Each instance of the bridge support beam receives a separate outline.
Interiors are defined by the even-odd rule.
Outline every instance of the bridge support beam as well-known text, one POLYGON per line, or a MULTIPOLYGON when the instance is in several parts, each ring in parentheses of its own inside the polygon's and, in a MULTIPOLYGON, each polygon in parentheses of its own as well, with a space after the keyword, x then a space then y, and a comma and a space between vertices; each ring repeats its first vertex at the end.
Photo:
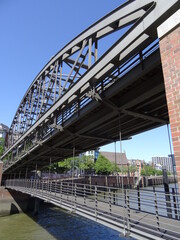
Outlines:
POLYGON ((172 137, 173 146, 175 158, 176 168, 178 180, 179 188, 180 190, 180 20, 179 22, 180 16, 180 10, 179 10, 171 16, 163 23, 158 27, 158 36, 160 40, 160 51, 164 78, 166 95, 170 122, 172 137))
POLYGON ((3 163, 4 162, 0 161, 0 187, 1 185, 2 175, 3 167, 3 163))

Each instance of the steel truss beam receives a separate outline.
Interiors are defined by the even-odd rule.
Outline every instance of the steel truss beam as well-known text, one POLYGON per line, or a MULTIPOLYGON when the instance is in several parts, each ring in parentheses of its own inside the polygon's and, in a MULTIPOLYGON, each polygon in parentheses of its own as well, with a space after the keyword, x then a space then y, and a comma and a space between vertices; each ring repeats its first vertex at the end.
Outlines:
MULTIPOLYGON (((10 136, 9 147, 1 159, 7 158, 8 154, 13 155, 22 146, 31 149, 35 142, 39 140, 37 134, 41 140, 53 135, 56 130, 56 126, 62 126, 61 130, 64 129, 65 123, 75 114, 79 115, 81 110, 91 101, 90 96, 101 102, 101 95, 118 81, 126 74, 137 65, 140 64, 143 70, 143 65, 151 52, 151 44, 148 49, 144 49, 147 44, 151 43, 156 39, 156 28, 166 19, 169 14, 174 12, 179 6, 179 1, 175 0, 167 1, 165 5, 163 0, 147 0, 145 1, 138 0, 134 1, 129 1, 116 9, 91 26, 68 44, 55 55, 40 72, 34 80, 21 101, 10 128, 10 136), (101 56, 97 57, 99 39, 105 39, 106 36, 121 29, 129 24, 130 29, 122 36, 101 56), (87 93, 91 93, 88 97, 87 93)), ((145 114, 130 109, 130 101, 128 106, 122 108, 114 109, 114 111, 119 111, 127 115, 148 120, 152 122, 156 122, 164 124, 168 121, 145 114)), ((96 137, 87 134, 77 135, 78 137, 95 138, 96 137)), ((104 141, 111 141, 111 139, 97 136, 96 139, 104 141)), ((108 101, 104 99, 104 105, 108 101)), ((113 108, 111 103, 108 107, 113 108)))

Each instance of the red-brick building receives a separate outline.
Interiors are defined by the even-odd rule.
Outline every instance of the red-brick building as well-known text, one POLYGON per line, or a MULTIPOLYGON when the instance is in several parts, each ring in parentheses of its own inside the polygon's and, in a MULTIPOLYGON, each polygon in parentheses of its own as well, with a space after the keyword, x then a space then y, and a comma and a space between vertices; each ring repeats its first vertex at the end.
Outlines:
POLYGON ((179 185, 180 183, 180 10, 179 10, 171 16, 162 24, 158 28, 158 36, 160 40, 160 50, 164 79, 166 95, 170 122, 172 137, 173 146, 176 165, 176 169, 178 178, 179 185))

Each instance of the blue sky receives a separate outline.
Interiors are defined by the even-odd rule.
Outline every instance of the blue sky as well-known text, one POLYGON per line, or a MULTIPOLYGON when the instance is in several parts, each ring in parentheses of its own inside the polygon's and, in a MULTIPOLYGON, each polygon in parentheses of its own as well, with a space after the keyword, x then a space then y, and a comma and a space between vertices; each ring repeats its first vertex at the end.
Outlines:
MULTIPOLYGON (((22 0, 0 0, 0 86, 0 122, 10 126, 15 113, 24 94, 35 77, 38 73, 54 54, 58 51, 73 38, 89 26, 125 1, 119 0, 108 1, 102 0, 93 0, 89 1, 79 0, 32 0, 28 1, 22 0)), ((138 158, 150 161, 152 156, 167 156, 169 153, 169 147, 166 126, 135 136, 131 140, 123 142, 123 150, 125 150, 128 158, 138 158)), ((114 151, 114 144, 102 148, 101 150, 114 151)), ((117 151, 119 145, 117 142, 117 151)))

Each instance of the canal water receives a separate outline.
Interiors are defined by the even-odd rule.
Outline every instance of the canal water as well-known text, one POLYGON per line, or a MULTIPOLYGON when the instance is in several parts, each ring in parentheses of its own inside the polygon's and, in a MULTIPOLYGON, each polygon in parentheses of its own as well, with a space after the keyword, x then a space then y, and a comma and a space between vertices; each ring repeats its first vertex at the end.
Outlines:
POLYGON ((46 203, 41 204, 39 215, 35 216, 27 215, 23 213, 21 214, 16 214, 9 216, 4 217, 0 217, 0 240, 122 240, 129 239, 119 235, 119 232, 113 230, 95 222, 79 216, 75 215, 46 203))

